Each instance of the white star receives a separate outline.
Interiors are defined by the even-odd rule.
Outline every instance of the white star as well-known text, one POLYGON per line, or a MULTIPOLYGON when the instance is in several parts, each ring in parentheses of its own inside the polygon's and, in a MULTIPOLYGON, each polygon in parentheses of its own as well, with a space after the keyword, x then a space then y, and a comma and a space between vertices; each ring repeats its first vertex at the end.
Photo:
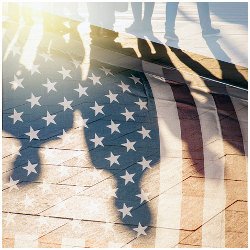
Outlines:
POLYGON ((51 185, 44 179, 43 178, 43 183, 39 185, 38 186, 42 188, 43 195, 45 192, 51 192, 49 193, 53 192, 51 190, 51 185))
POLYGON ((142 161, 137 163, 140 164, 142 167, 142 171, 147 168, 151 168, 150 165, 149 165, 152 160, 145 161, 147 160, 143 157, 142 156, 142 161))
POLYGON ((100 106, 96 103, 98 102, 95 102, 95 106, 93 107, 89 107, 94 110, 95 110, 95 116, 99 113, 104 114, 104 111, 103 113, 102 109, 104 106, 105 105, 100 105, 100 106))
POLYGON ((129 85, 124 84, 121 80, 121 85, 117 85, 122 88, 124 94, 125 91, 131 92, 129 89, 129 85))
POLYGON ((122 213, 122 218, 123 218, 127 215, 131 217, 133 216, 131 215, 130 210, 134 207, 127 207, 125 203, 123 203, 123 208, 122 209, 118 209, 118 211, 122 213))
POLYGON ((6 221, 6 226, 7 226, 11 223, 15 223, 14 219, 16 216, 16 214, 14 214, 8 213, 6 218, 4 218, 2 219, 6 221))
POLYGON ((82 61, 75 60, 73 57, 71 62, 74 64, 74 65, 76 69, 78 68, 81 62, 82 61))
POLYGON ((43 84, 43 87, 44 85, 47 89, 47 93, 48 93, 52 90, 56 92, 57 92, 57 91, 54 86, 56 86, 54 85, 58 82, 50 82, 50 81, 47 77, 47 84, 43 84))
POLYGON ((110 69, 108 69, 102 66, 103 67, 99 70, 101 70, 106 73, 104 74, 107 75, 109 74, 113 76, 113 74, 110 69))
POLYGON ((23 112, 17 113, 19 112, 16 112, 15 108, 14 111, 13 115, 7 117, 9 117, 13 119, 13 124, 17 123, 16 122, 16 121, 20 121, 23 122, 22 117, 21 119, 21 114, 22 116, 23 112))
POLYGON ((111 102, 115 101, 119 103, 119 101, 117 99, 118 94, 113 94, 109 89, 109 95, 104 95, 110 99, 110 103, 113 103, 111 102))
POLYGON ((103 225, 102 223, 102 227, 106 228, 105 229, 105 233, 108 233, 106 232, 110 231, 114 232, 114 227, 113 229, 114 224, 109 222, 106 220, 106 221, 103 225))
POLYGON ((120 155, 115 155, 117 156, 113 155, 113 154, 111 151, 110 157, 106 158, 105 159, 109 161, 110 161, 110 167, 115 163, 119 165, 120 165, 118 161, 118 157, 119 159, 120 155))
POLYGON ((47 126, 51 123, 56 124, 56 122, 54 120, 56 116, 57 115, 51 115, 47 110, 47 115, 48 116, 44 117, 41 118, 47 121, 47 126))
POLYGON ((67 77, 72 78, 70 75, 70 71, 72 70, 68 70, 64 69, 63 65, 62 67, 62 70, 60 71, 56 71, 61 74, 62 74, 63 78, 63 80, 67 77))
POLYGON ((127 171, 126 169, 126 174, 123 176, 119 176, 125 180, 125 185, 129 182, 135 183, 134 182, 133 177, 135 174, 136 173, 132 174, 129 174, 127 171))
POLYGON ((84 127, 88 128, 88 125, 86 124, 89 119, 81 119, 83 118, 79 119, 76 121, 76 125, 80 127, 84 127))
POLYGON ((94 168, 95 169, 91 169, 93 170, 89 173, 92 178, 94 181, 99 180, 103 179, 102 178, 102 174, 103 170, 98 169, 94 168))
POLYGON ((148 226, 142 227, 139 221, 138 227, 133 229, 133 230, 137 232, 137 239, 141 234, 146 235, 147 235, 145 232, 145 230, 147 227, 148 226))
POLYGON ((101 208, 101 204, 100 201, 91 200, 88 205, 88 209, 91 214, 94 215, 99 212, 100 212, 101 208))
POLYGON ((134 144, 137 142, 132 142, 127 139, 126 138, 127 142, 123 144, 121 144, 121 145, 126 147, 127 149, 127 153, 130 149, 136 151, 134 147, 134 144))
POLYGON ((140 201, 140 205, 145 199, 145 201, 149 201, 148 195, 150 194, 146 193, 141 189, 141 193, 136 195, 138 197, 141 199, 140 201))
POLYGON ((119 124, 115 124, 111 119, 111 124, 106 126, 111 129, 111 133, 112 135, 114 131, 115 133, 115 131, 120 133, 119 128, 117 128, 121 125, 119 124))
POLYGON ((64 128, 63 130, 63 134, 58 136, 56 136, 64 141, 62 142, 66 144, 67 143, 71 143, 72 142, 71 135, 65 132, 64 128))
POLYGON ((83 191, 85 188, 86 187, 76 186, 75 187, 75 194, 80 194, 82 191, 83 193, 83 191))
POLYGON ((92 80, 94 85, 96 85, 96 83, 100 84, 101 86, 102 84, 99 79, 102 77, 99 77, 95 76, 92 72, 92 77, 87 77, 92 80))
POLYGON ((73 219, 70 223, 71 226, 73 231, 74 231, 74 232, 82 229, 82 225, 81 225, 79 220, 75 220, 73 219))
POLYGON ((47 218, 43 216, 39 216, 37 220, 38 220, 39 226, 45 225, 49 225, 47 218))
POLYGON ((45 62, 47 62, 49 60, 53 61, 53 59, 52 59, 50 54, 45 53, 41 53, 40 56, 44 58, 45 62))
POLYGON ((27 170, 27 176, 32 172, 37 174, 36 169, 35 171, 35 167, 39 164, 31 164, 31 163, 28 159, 28 164, 25 168, 24 166, 23 169, 27 170))
POLYGON ((19 180, 16 180, 14 181, 11 176, 10 178, 10 182, 5 184, 5 185, 9 187, 9 193, 13 188, 19 190, 18 186, 17 188, 17 183, 19 183, 19 180))
POLYGON ((130 112, 126 109, 128 108, 125 108, 125 113, 120 113, 126 117, 126 121, 128 121, 130 119, 135 120, 133 117, 134 112, 130 112))
POLYGON ((95 137, 96 138, 92 139, 89 140, 95 143, 95 148, 99 145, 104 147, 103 142, 102 144, 102 139, 103 141, 104 137, 98 137, 96 133, 95 136, 95 137))
POLYGON ((33 130, 33 129, 30 125, 30 132, 26 133, 24 133, 30 137, 30 141, 33 139, 38 139, 39 140, 38 136, 37 135, 40 130, 33 130))
POLYGON ((34 205, 33 206, 33 201, 36 199, 32 198, 30 198, 26 193, 26 197, 22 202, 24 205, 26 210, 27 207, 33 207, 34 205))
POLYGON ((19 79, 17 78, 15 74, 14 76, 14 80, 9 83, 12 84, 12 89, 16 90, 18 87, 23 88, 24 88, 22 84, 22 82, 24 79, 25 78, 19 79))
POLYGON ((56 149, 52 149, 47 146, 41 150, 41 152, 44 156, 45 159, 47 159, 51 160, 55 158, 56 158, 56 149))
POLYGON ((11 49, 14 57, 16 54, 21 55, 20 49, 22 48, 18 46, 13 46, 11 49))
POLYGON ((15 155, 17 155, 21 156, 20 150, 22 146, 18 146, 14 144, 12 144, 10 152, 15 155))
POLYGON ((58 103, 64 107, 64 111, 68 109, 74 110, 73 109, 71 106, 71 102, 72 104, 73 100, 72 101, 68 101, 64 96, 64 101, 60 103, 58 103))
POLYGON ((131 74, 131 77, 128 78, 131 78, 134 82, 136 84, 138 83, 143 84, 140 82, 140 78, 136 77, 135 76, 131 74))
POLYGON ((134 103, 136 103, 136 104, 140 106, 140 110, 142 110, 144 107, 147 111, 148 110, 147 106, 146 108, 147 102, 143 102, 139 97, 139 101, 134 103))
POLYGON ((83 94, 87 96, 89 95, 87 94, 86 91, 88 87, 82 87, 80 84, 79 82, 79 86, 78 89, 73 89, 79 93, 79 99, 83 94))
POLYGON ((142 134, 144 140, 145 137, 147 137, 151 139, 150 135, 149 134, 151 130, 146 130, 142 125, 142 130, 140 131, 136 131, 141 134, 142 134))
POLYGON ((30 69, 31 75, 32 75, 37 72, 37 73, 41 74, 39 70, 38 69, 39 65, 32 65, 32 68, 30 69))
POLYGON ((109 187, 109 189, 108 190, 104 190, 104 192, 109 198, 114 197, 118 198, 117 197, 116 193, 118 189, 119 188, 112 189, 114 188, 109 187))
POLYGON ((26 100, 27 101, 31 103, 31 108, 32 108, 36 105, 41 106, 39 102, 39 99, 42 97, 40 96, 35 97, 32 92, 31 94, 31 98, 26 100))

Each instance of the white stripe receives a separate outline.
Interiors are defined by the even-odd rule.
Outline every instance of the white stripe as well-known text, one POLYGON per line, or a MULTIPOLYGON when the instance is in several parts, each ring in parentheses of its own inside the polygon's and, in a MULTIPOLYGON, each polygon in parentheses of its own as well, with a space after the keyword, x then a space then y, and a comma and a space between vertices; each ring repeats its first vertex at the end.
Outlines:
POLYGON ((212 95, 204 92, 199 94, 190 88, 191 93, 194 98, 199 116, 203 140, 204 160, 205 183, 204 192, 203 220, 202 233, 202 247, 225 247, 225 213, 221 211, 225 210, 226 196, 224 185, 224 171, 225 161, 223 143, 220 124, 218 117, 217 110, 212 95), (209 219, 215 216, 212 220, 209 219))
POLYGON ((18 233, 14 235, 16 236, 15 237, 14 248, 38 248, 38 236, 36 235, 28 234, 18 233))
POLYGON ((158 120, 160 143, 160 187, 158 204, 156 236, 155 241, 155 247, 172 247, 179 243, 179 230, 175 229, 180 229, 182 192, 182 147, 180 123, 178 115, 176 103, 170 86, 158 78, 163 76, 162 67, 149 63, 143 62, 143 68, 144 72, 154 72, 158 77, 146 73, 146 76, 150 84, 153 94, 155 102, 158 120), (162 227, 174 230, 162 230, 158 227, 162 227), (175 184, 180 183, 179 186, 175 184))

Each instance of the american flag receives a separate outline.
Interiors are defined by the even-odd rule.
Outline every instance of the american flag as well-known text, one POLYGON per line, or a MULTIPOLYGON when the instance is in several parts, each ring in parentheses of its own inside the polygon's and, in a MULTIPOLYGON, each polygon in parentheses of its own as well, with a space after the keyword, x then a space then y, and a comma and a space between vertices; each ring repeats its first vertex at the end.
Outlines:
POLYGON ((32 39, 32 30, 28 27, 10 23, 4 28, 3 45, 3 224, 3 243, 5 247, 183 247, 191 246, 214 247, 228 247, 247 243, 245 227, 247 192, 246 154, 247 138, 247 96, 244 91, 193 75, 136 58, 120 46, 120 52, 96 43, 82 49, 81 41, 72 39, 68 42, 60 35, 44 32, 39 43, 32 39), (87 75, 83 78, 83 71, 87 69, 87 75), (241 226, 232 227, 240 221, 241 226))

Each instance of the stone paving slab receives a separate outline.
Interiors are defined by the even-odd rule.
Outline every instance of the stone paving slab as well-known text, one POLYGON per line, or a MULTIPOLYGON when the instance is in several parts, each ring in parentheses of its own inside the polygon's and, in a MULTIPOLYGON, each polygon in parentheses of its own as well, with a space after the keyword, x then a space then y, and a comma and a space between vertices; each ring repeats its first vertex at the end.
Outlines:
MULTIPOLYGON (((226 233, 227 238, 226 239, 226 245, 234 247, 237 245, 242 248, 247 247, 247 243, 243 239, 247 240, 247 233, 246 228, 247 228, 246 224, 247 218, 246 219, 247 214, 246 212, 232 211, 233 213, 227 215, 229 219, 230 218, 227 222, 226 233), (239 232, 241 225, 243 228, 244 226, 244 232, 239 232), (240 219, 236 219, 238 215, 242 217, 240 219), (241 237, 242 241, 240 243, 240 239, 241 237), (233 239, 234 236, 234 241, 233 239)), ((192 234, 181 241, 181 244, 190 245, 194 246, 197 245, 197 237, 202 229, 203 228, 200 228, 192 234)), ((228 207, 227 210, 230 210, 230 207, 236 206, 234 205, 238 203, 234 203, 234 204, 228 207)), ((244 205, 242 206, 246 208, 245 204, 247 203, 243 202, 244 205)), ((216 218, 215 216, 214 221, 216 218)))
POLYGON ((75 187, 73 186, 59 185, 40 182, 42 183, 32 183, 23 185, 19 190, 12 190, 10 193, 8 189, 3 191, 3 211, 7 212, 6 211, 14 213, 21 213, 26 214, 24 213, 38 214, 43 211, 58 204, 65 199, 66 199, 75 195, 75 187), (37 194, 38 193, 41 195, 37 196, 37 194))

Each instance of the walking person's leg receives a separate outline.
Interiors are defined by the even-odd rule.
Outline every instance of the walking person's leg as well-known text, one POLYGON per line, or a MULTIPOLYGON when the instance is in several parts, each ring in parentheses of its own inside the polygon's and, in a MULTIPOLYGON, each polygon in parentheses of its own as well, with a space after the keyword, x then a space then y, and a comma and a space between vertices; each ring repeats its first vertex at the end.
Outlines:
POLYGON ((133 15, 134 19, 134 23, 133 21, 132 25, 125 29, 128 32, 132 33, 140 30, 141 26, 142 18, 142 2, 132 2, 131 5, 133 15))
POLYGON ((175 22, 177 14, 178 4, 180 3, 176 2, 168 2, 166 5, 166 14, 165 31, 165 36, 163 36, 167 39, 174 40, 178 40, 178 38, 175 33, 175 22))
POLYGON ((153 13, 155 3, 153 2, 146 2, 144 5, 144 16, 142 20, 143 26, 144 26, 143 29, 148 30, 150 30, 152 33, 152 26, 151 21, 153 13))
POLYGON ((199 15, 200 23, 202 31, 203 38, 204 37, 206 37, 216 35, 220 33, 220 31, 221 30, 212 28, 211 23, 210 12, 209 7, 209 3, 207 2, 197 2, 197 6, 199 15))

